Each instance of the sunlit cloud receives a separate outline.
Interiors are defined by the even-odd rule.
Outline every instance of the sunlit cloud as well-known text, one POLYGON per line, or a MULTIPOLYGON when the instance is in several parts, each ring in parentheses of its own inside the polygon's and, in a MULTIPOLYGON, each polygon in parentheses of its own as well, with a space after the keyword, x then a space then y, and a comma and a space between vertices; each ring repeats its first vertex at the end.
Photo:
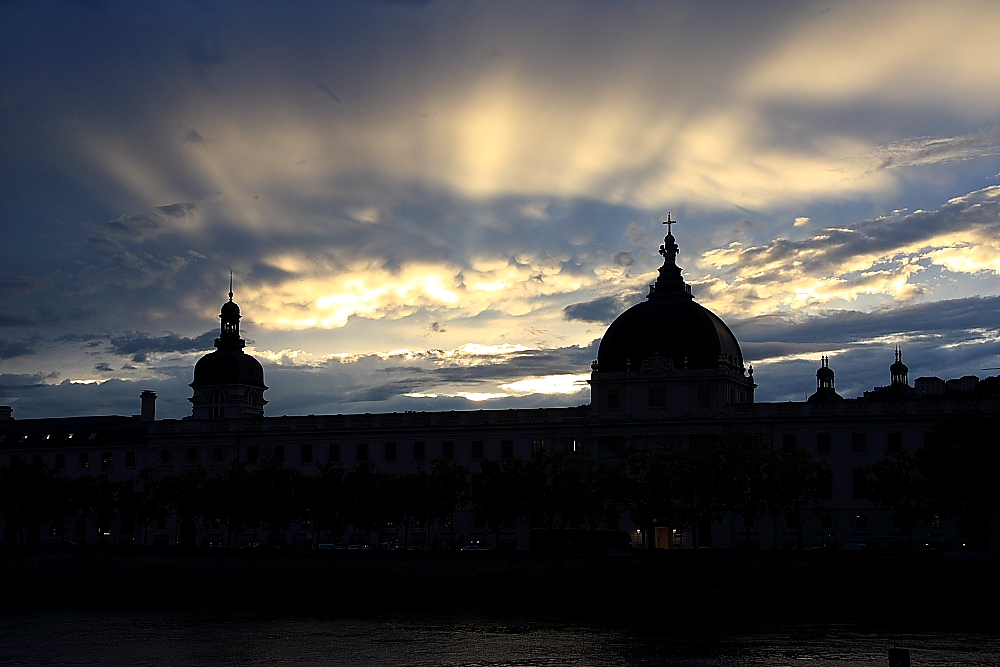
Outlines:
POLYGON ((571 394, 589 389, 589 375, 583 374, 576 375, 568 374, 559 375, 552 375, 536 378, 530 378, 501 385, 500 388, 514 393, 529 394, 533 393, 548 394, 571 394))
POLYGON ((1000 273, 1000 186, 992 186, 951 200, 936 211, 920 211, 873 220, 842 228, 827 228, 808 238, 798 241, 779 239, 761 246, 746 246, 739 242, 709 251, 702 256, 702 265, 721 274, 704 279, 701 283, 708 292, 707 302, 730 312, 744 308, 754 314, 786 309, 808 309, 838 301, 847 304, 864 295, 879 295, 889 302, 906 302, 928 293, 930 286, 918 279, 934 265, 955 273, 1000 273))

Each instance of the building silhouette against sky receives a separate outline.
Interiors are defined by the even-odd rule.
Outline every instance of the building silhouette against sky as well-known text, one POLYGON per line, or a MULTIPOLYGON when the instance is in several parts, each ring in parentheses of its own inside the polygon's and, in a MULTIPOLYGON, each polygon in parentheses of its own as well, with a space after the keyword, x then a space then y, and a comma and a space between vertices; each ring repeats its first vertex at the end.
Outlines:
MULTIPOLYGON (((628 448, 656 448, 668 441, 695 444, 701 440, 750 433, 767 439, 773 447, 800 447, 826 465, 824 511, 800 527, 781 517, 769 518, 749 527, 733 515, 697 531, 686 525, 657 525, 652 536, 629 524, 621 525, 636 545, 664 548, 758 544, 763 548, 873 545, 906 539, 887 512, 874 509, 866 499, 865 468, 894 448, 918 450, 938 422, 962 414, 997 417, 997 403, 974 393, 979 379, 969 375, 958 380, 919 378, 912 388, 899 348, 889 369, 890 383, 855 399, 844 399, 836 391, 830 359, 822 356, 815 393, 805 402, 755 403, 753 369, 745 365, 739 343, 727 325, 715 314, 698 304, 676 261, 679 249, 670 228, 659 251, 665 260, 646 298, 623 313, 608 327, 591 370, 592 404, 573 408, 283 416, 265 417, 263 366, 245 351, 239 330, 240 310, 231 293, 220 310, 221 330, 214 349, 194 366, 190 418, 156 420, 154 393, 142 392, 140 416, 78 417, 17 420, 9 407, 0 409, 0 464, 9 464, 13 457, 42 462, 71 477, 103 471, 114 479, 131 480, 145 467, 171 474, 201 466, 214 476, 238 460, 253 468, 269 456, 310 475, 320 463, 332 462, 348 467, 370 462, 387 474, 415 471, 441 456, 477 472, 485 460, 531 459, 556 451, 613 461, 628 448)), ((426 525, 408 530, 407 539, 426 548, 452 541, 492 543, 499 547, 527 548, 529 525, 511 526, 494 536, 474 522, 470 511, 459 511, 452 526, 426 525)), ((247 541, 247 535, 230 536, 216 523, 204 521, 182 530, 175 517, 157 525, 153 541, 160 544, 214 544, 247 541)), ((961 541, 953 525, 921 522, 914 538, 940 546, 961 541)), ((75 527, 74 535, 45 535, 44 539, 98 540, 93 524, 75 527)), ((283 543, 308 542, 305 529, 293 529, 271 538, 283 543)), ((390 543, 403 540, 401 529, 381 534, 390 543)))

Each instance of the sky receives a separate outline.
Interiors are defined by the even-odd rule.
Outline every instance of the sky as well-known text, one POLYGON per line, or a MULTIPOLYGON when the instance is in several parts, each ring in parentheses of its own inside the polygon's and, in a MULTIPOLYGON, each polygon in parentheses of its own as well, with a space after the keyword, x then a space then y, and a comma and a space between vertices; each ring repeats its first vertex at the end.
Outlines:
POLYGON ((212 348, 231 273, 248 351, 264 363, 269 415, 587 405, 590 364, 608 322, 643 296, 655 277, 666 213, 677 219, 678 262, 698 301, 729 323, 754 369, 758 401, 802 400, 814 390, 821 355, 828 355, 845 398, 886 383, 897 344, 913 378, 996 375, 1000 353, 1000 4, 993 2, 591 2, 365 1, 321 2, 3 1, 0 10, 0 397, 18 418, 139 412, 139 391, 157 391, 159 418, 189 416, 193 364, 212 348))

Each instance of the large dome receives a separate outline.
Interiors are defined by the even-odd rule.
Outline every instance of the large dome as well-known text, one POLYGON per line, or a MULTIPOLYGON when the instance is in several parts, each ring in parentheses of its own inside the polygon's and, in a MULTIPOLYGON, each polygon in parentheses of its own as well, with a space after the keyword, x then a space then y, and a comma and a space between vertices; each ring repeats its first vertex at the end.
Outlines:
POLYGON ((690 298, 656 298, 652 295, 649 299, 628 309, 611 324, 600 343, 598 354, 598 369, 602 372, 621 372, 630 369, 639 370, 643 361, 659 353, 663 358, 672 360, 674 368, 712 369, 720 366, 720 356, 724 356, 739 369, 743 366, 743 359, 739 345, 733 333, 719 317, 690 298))
POLYGON ((194 379, 191 386, 222 385, 239 384, 253 386, 265 389, 264 378, 264 372, 261 364, 253 356, 246 354, 241 350, 227 349, 218 349, 213 352, 204 356, 197 362, 194 372, 194 379))
POLYGON ((628 309, 611 324, 600 343, 598 354, 598 372, 622 372, 628 370, 640 370, 643 362, 658 353, 665 361, 670 359, 675 369, 714 369, 723 366, 743 369, 742 353, 736 338, 723 321, 712 312, 695 302, 675 262, 678 249, 673 236, 669 232, 660 251, 665 259, 657 280, 646 300, 628 309))
POLYGON ((243 352, 246 343, 239 335, 240 308, 232 300, 233 294, 230 287, 229 300, 222 306, 220 315, 221 323, 220 337, 215 340, 216 350, 200 359, 195 366, 194 379, 190 386, 232 385, 236 384, 253 386, 265 389, 263 368, 257 359, 243 352))

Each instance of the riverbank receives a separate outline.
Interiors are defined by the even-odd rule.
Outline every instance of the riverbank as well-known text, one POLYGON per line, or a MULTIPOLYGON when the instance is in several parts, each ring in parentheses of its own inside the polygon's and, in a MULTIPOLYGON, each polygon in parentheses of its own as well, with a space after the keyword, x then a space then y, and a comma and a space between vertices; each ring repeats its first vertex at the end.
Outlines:
POLYGON ((880 608, 906 614, 920 609, 958 612, 995 601, 1000 590, 1000 576, 995 559, 867 556, 843 553, 733 552, 669 552, 598 558, 540 556, 529 553, 469 553, 184 549, 12 548, 0 548, 0 570, 4 578, 2 604, 8 608, 81 602, 145 604, 198 603, 321 605, 360 607, 450 605, 482 608, 567 606, 630 607, 682 605, 686 608, 840 610, 880 608))

